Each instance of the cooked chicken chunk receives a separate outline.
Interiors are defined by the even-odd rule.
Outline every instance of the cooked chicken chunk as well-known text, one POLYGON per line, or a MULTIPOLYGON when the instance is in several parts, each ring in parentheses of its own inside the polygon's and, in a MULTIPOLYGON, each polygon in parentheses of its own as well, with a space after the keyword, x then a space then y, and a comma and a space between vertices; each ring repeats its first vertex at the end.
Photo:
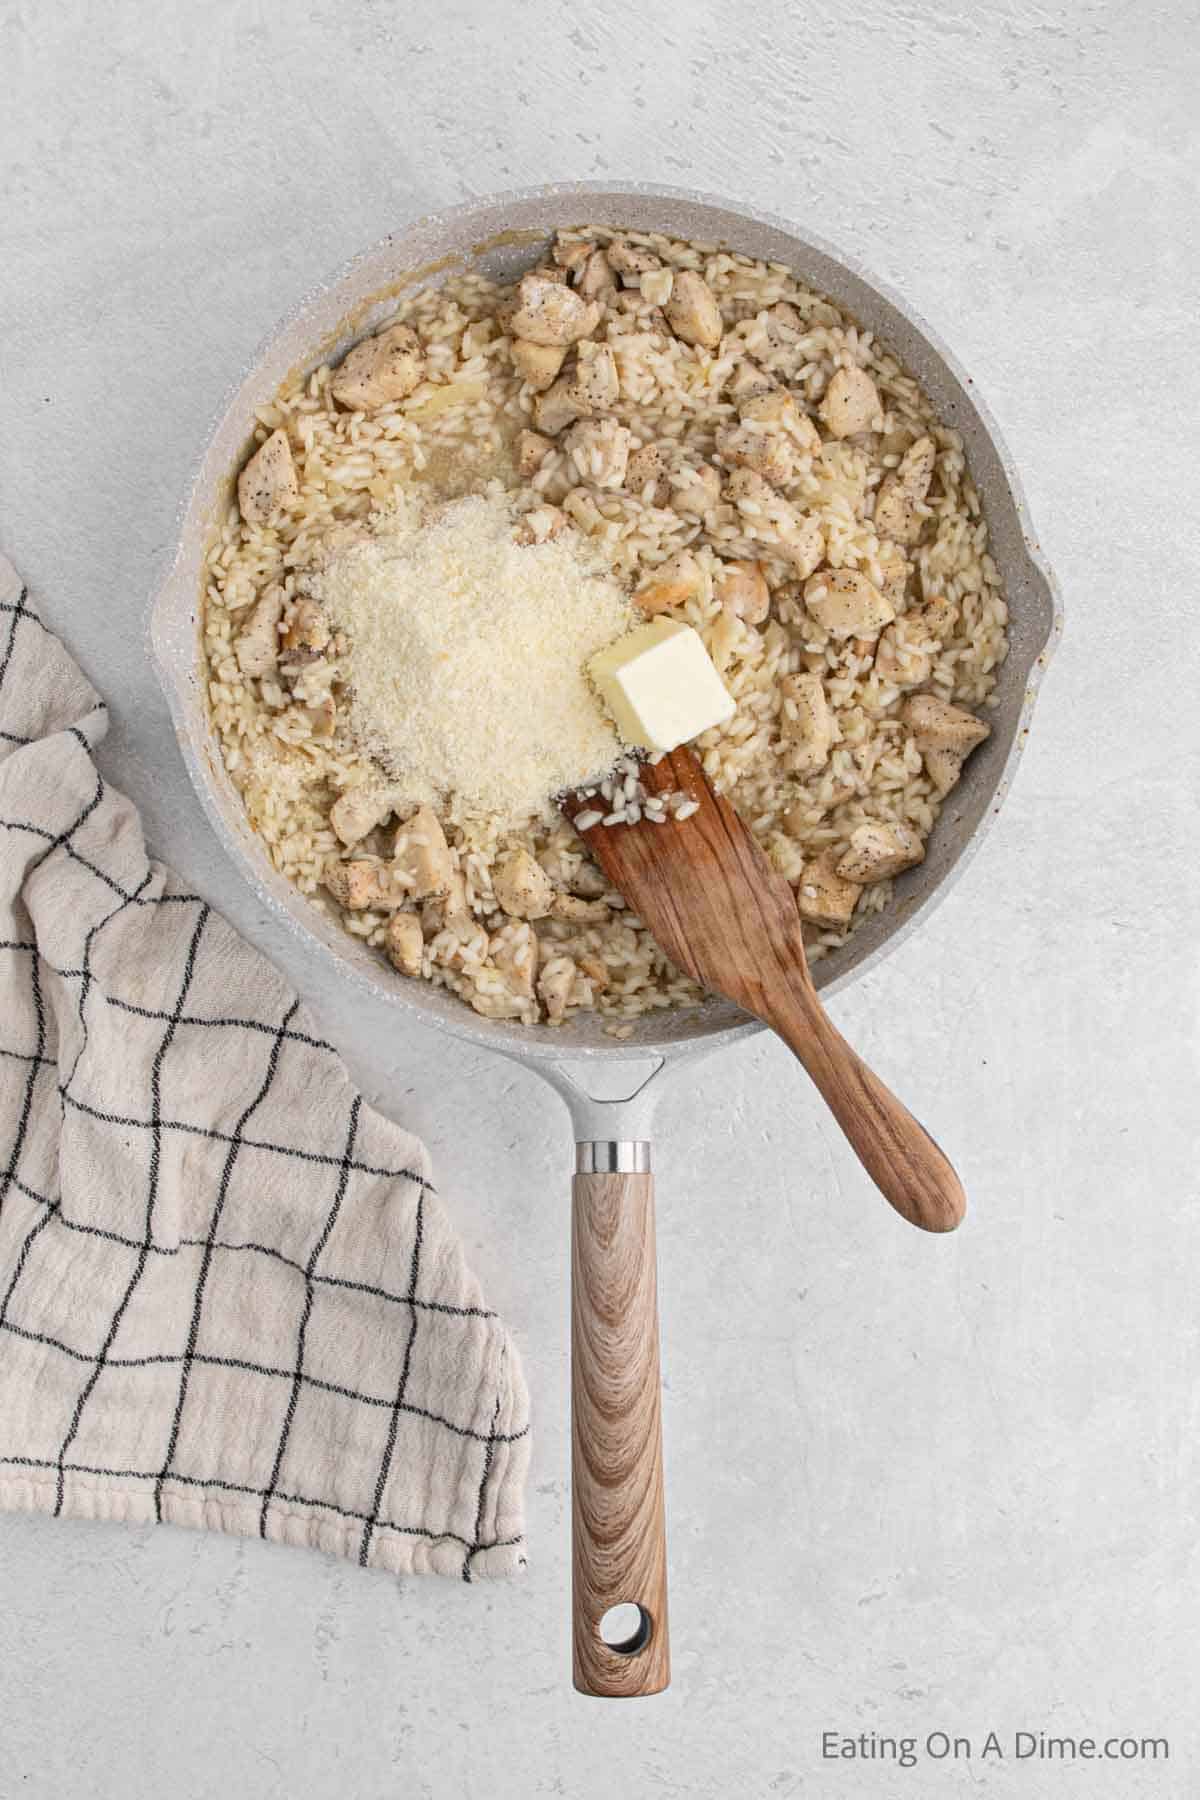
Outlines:
POLYGON ((429 806, 421 806, 397 831, 392 864, 398 873, 409 878, 405 891, 413 898, 420 899, 446 894, 450 888, 454 864, 441 823, 429 806))
POLYGON ((923 624, 930 635, 944 642, 952 636, 959 621, 960 609, 955 603, 945 596, 934 596, 920 609, 920 616, 923 624))
POLYGON ((596 248, 595 243, 589 240, 560 240, 555 243, 552 252, 552 257, 555 264, 570 273, 582 268, 596 248))
POLYGON ((545 273, 531 272, 522 278, 517 289, 517 306, 510 323, 513 335, 541 345, 566 346, 590 334, 599 322, 603 310, 597 303, 587 301, 561 281, 549 278, 545 273))
POLYGON ((465 880, 460 870, 452 868, 447 888, 443 892, 434 894, 425 899, 421 911, 422 930, 426 938, 433 938, 447 930, 452 932, 464 943, 480 930, 471 912, 467 897, 465 880))
POLYGON ((928 493, 936 460, 936 448, 933 439, 927 436, 916 441, 905 454, 898 468, 883 479, 878 492, 874 512, 874 524, 877 535, 905 545, 915 545, 920 537, 925 515, 922 509, 928 493))
POLYGON ((581 954, 578 958, 578 968, 580 976, 586 978, 594 992, 601 992, 610 985, 611 979, 610 972, 601 957, 595 955, 581 954))
POLYGON ((723 564, 714 582, 714 594, 721 605, 749 624, 758 624, 767 618, 770 607, 770 592, 760 564, 756 561, 731 561, 723 564))
POLYGON ((243 521, 252 526, 272 527, 279 524, 299 495, 299 484, 286 431, 280 428, 272 433, 250 459, 238 478, 238 499, 243 521))
POLYGON ((558 378, 547 391, 540 393, 534 403, 533 415, 535 424, 540 432, 554 436, 579 417, 579 408, 571 396, 571 382, 568 376, 558 378))
POLYGON ((279 647, 278 629, 285 603, 284 588, 277 583, 271 583, 263 592, 252 609, 238 637, 235 650, 236 659, 243 674, 252 678, 263 677, 277 666, 279 647))
POLYGON ((718 427, 715 437, 717 451, 728 466, 751 469, 772 485, 783 485, 791 479, 795 464, 794 449, 782 432, 739 424, 718 427))
POLYGON ((612 267, 623 275, 639 275, 662 267, 661 258, 647 248, 633 245, 626 240, 614 239, 607 248, 608 260, 612 267))
POLYGON ((630 493, 642 497, 649 488, 652 505, 662 506, 668 503, 671 493, 668 471, 670 466, 666 452, 659 444, 651 443, 641 447, 632 453, 628 461, 625 485, 630 493))
POLYGON ((831 435, 840 439, 870 430, 882 430, 884 421, 880 397, 874 382, 864 369, 843 367, 836 369, 827 387, 819 409, 821 418, 831 435))
POLYGON ((882 541, 876 558, 883 578, 879 584, 880 590, 898 612, 903 607, 909 574, 909 564, 902 548, 894 542, 882 541))
POLYGON ((330 812, 330 825, 343 844, 351 846, 360 841, 387 818, 393 809, 393 796, 386 790, 370 783, 345 791, 333 805, 330 812))
POLYGON ((781 702, 780 726, 782 738, 789 746, 786 759, 789 773, 807 775, 822 769, 827 761, 833 738, 833 724, 827 699, 820 676, 814 673, 795 673, 780 678, 781 702))
POLYGON ((675 273, 671 294, 664 309, 667 321, 675 335, 687 343, 714 350, 719 344, 724 330, 719 307, 711 289, 703 278, 694 271, 680 270, 675 273))
POLYGON ((923 607, 909 610, 881 633, 875 658, 875 669, 882 679, 902 688, 920 686, 930 678, 935 659, 943 642, 951 635, 959 617, 959 607, 944 597, 936 597, 923 607))
POLYGON ((552 386, 561 371, 567 348, 561 345, 548 345, 517 338, 512 340, 511 353, 513 363, 518 372, 531 388, 538 392, 543 392, 552 386))
POLYGON ((551 439, 537 432, 526 429, 520 432, 517 447, 517 470, 526 481, 538 470, 547 455, 555 448, 551 439))
POLYGON ((954 749, 967 754, 990 735, 990 726, 970 712, 945 702, 930 694, 913 696, 905 705, 902 715, 920 748, 954 749))
POLYGON ((802 917, 821 926, 841 928, 848 925, 862 891, 862 885, 844 878, 837 873, 839 851, 830 848, 804 864, 797 890, 797 904, 802 917))
POLYGON ((795 306, 788 302, 778 302, 769 309, 767 315, 767 330, 772 344, 776 346, 791 344, 804 333, 804 321, 795 306))
POLYGON ((281 640, 284 660, 297 666, 314 661, 324 655, 329 649, 333 633, 323 611, 314 599, 304 596, 294 603, 281 640))
POLYGON ((718 671, 723 675, 729 668, 743 636, 743 627, 737 616, 729 609, 720 609, 706 633, 706 645, 711 660, 718 671))
POLYGON ((579 346, 578 356, 573 373, 567 378, 565 396, 571 401, 579 415, 586 416, 605 411, 616 403, 620 390, 616 361, 612 350, 606 345, 585 342, 579 346))
POLYGON ((613 267, 606 252, 597 248, 588 258, 576 278, 577 290, 585 300, 603 300, 616 297, 616 281, 613 267))
POLYGON ((572 892, 581 897, 591 899, 598 898, 610 890, 607 879, 597 865, 587 858, 576 865, 567 877, 567 885, 572 892))
POLYGON ((825 569, 811 576, 804 587, 804 601, 809 612, 833 637, 873 639, 895 616, 893 606, 861 571, 846 569, 833 570, 825 569))
POLYGON ((587 899, 570 894, 560 892, 555 894, 551 909, 551 916, 575 924, 605 924, 612 918, 611 908, 600 899, 587 899))
POLYGON ((775 486, 785 485, 795 477, 798 461, 819 451, 821 440, 811 420, 798 409, 794 397, 782 388, 748 398, 741 407, 739 425, 719 427, 716 434, 717 449, 727 463, 752 469, 775 486))
POLYGON ((814 515, 802 515, 755 471, 743 467, 734 470, 728 481, 726 490, 728 497, 741 513, 745 532, 791 562, 800 576, 807 576, 817 567, 824 553, 824 541, 820 526, 814 515))
POLYGON ((496 336, 498 328, 494 318, 483 318, 473 322, 464 328, 460 342, 460 354, 464 360, 469 360, 483 352, 496 336))
POLYGON ((881 680, 902 689, 919 686, 928 680, 932 669, 932 653, 936 647, 934 641, 919 628, 919 620, 909 614, 887 626, 879 636, 874 661, 875 671, 881 680))
POLYGON ((543 918, 550 910, 554 895, 553 885, 549 877, 527 849, 517 848, 505 854, 497 864, 493 878, 493 888, 497 902, 509 917, 521 919, 543 918))
POLYGON ((802 453, 815 454, 821 449, 821 438, 816 426, 806 413, 800 410, 792 393, 782 388, 776 388, 770 391, 746 397, 740 405, 740 417, 744 425, 781 431, 794 441, 802 453))
POLYGON ((604 489, 618 488, 624 484, 632 440, 630 430, 612 419, 580 421, 572 427, 564 441, 582 481, 604 489))
POLYGON ((539 853, 539 861, 557 888, 563 889, 585 898, 598 898, 607 891, 607 882, 595 864, 560 845, 550 845, 539 853))
POLYGON ((673 470, 670 476, 673 508, 683 516, 701 518, 719 503, 721 495, 721 480, 718 471, 708 463, 695 466, 686 463, 673 470))
POLYGON ((392 914, 387 924, 385 941, 387 958, 399 972, 409 976, 418 976, 422 973, 423 937, 420 919, 414 912, 399 911, 392 914))
POLYGON ((942 701, 930 694, 917 694, 907 702, 901 714, 921 752, 925 768, 939 794, 944 797, 959 780, 966 757, 990 735, 990 726, 969 712, 942 701))
POLYGON ((652 615, 681 604, 699 591, 703 583, 703 575, 699 563, 691 552, 685 550, 676 553, 650 572, 644 584, 634 595, 636 605, 645 613, 652 615))
POLYGON ((752 399, 758 398, 778 390, 779 385, 775 377, 762 368, 750 358, 743 358, 736 366, 726 389, 729 399, 740 406, 752 399))
POLYGON ((574 961, 565 955, 551 957, 543 967, 537 981, 537 992, 545 1007, 548 1021, 553 1024, 561 1021, 570 998, 577 971, 574 961))
POLYGON ((843 879, 855 883, 867 884, 887 879, 924 860, 925 850, 919 834, 911 827, 902 823, 892 824, 879 821, 867 821, 850 832, 850 845, 836 865, 836 873, 843 879))
POLYGON ((363 341, 351 350, 335 373, 330 387, 334 397, 347 410, 370 412, 392 401, 404 398, 418 386, 425 368, 420 342, 415 331, 407 324, 397 324, 363 341))
POLYGON ((359 859, 343 862, 333 859, 326 864, 323 876, 324 884, 338 902, 349 910, 393 910, 403 905, 407 897, 404 889, 392 883, 387 868, 376 860, 359 859))
POLYGON ((788 515, 778 521, 781 553, 790 561, 799 576, 807 576, 818 566, 824 554, 825 544, 820 525, 815 515, 802 515, 789 508, 788 515))

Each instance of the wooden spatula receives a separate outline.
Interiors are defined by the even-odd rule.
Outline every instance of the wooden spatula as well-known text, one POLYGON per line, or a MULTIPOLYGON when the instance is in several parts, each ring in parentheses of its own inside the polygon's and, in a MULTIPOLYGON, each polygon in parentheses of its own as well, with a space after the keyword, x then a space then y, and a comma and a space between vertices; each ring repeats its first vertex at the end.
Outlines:
MULTIPOLYGON (((659 1692, 670 1683, 664 1493, 662 1475, 652 1177, 645 1145, 594 1145, 584 1151, 613 1153, 603 1165, 581 1162, 573 1197, 572 1409, 574 1681, 580 1692, 623 1698, 659 1692), (627 1641, 614 1646, 603 1622, 621 1605, 636 1609, 640 1623, 627 1641)), ((712 791, 692 753, 681 749, 639 772, 647 793, 682 789, 698 806, 686 819, 591 827, 582 833, 592 855, 676 964, 705 986, 733 1000, 777 1030, 806 1068, 877 1187, 904 1218, 928 1231, 948 1232, 962 1220, 966 1204, 958 1179, 939 1147, 842 1038, 823 1011, 809 973, 795 897, 727 802, 712 791)), ((577 795, 563 804, 571 820, 599 803, 577 795)))
MULTIPOLYGON (((965 1214, 965 1196, 953 1168, 930 1136, 842 1038, 825 1013, 810 977, 795 896, 786 880, 777 873, 730 804, 712 790, 692 752, 682 748, 639 771, 646 792, 684 791, 699 809, 685 819, 592 827, 583 834, 591 855, 676 964, 706 988, 726 996, 771 1026, 796 1054, 824 1098, 863 1165, 888 1202, 910 1223, 935 1233, 955 1229, 965 1214)), ((564 808, 572 818, 597 802, 573 799, 564 808)))

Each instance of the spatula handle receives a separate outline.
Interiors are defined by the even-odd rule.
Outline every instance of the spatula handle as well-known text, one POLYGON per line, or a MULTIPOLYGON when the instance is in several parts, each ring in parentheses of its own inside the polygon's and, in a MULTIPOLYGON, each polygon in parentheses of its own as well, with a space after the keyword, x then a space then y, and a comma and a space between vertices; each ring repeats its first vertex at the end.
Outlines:
POLYGON ((912 1224, 932 1232, 950 1232, 960 1224, 966 1212, 966 1197, 955 1171, 935 1141, 846 1042, 826 1014, 814 989, 806 982, 789 988, 785 1005, 768 1019, 798 1057, 833 1113, 861 1163, 892 1207, 912 1224))
MULTIPOLYGON (((572 1270, 573 1667, 576 1690, 604 1697, 631 1697, 662 1692, 670 1680, 653 1184, 649 1169, 576 1174, 573 1187, 572 1270), (614 1647, 600 1634, 603 1616, 618 1605, 641 1610, 630 1614, 626 1640, 614 1647)), ((648 1146, 621 1145, 620 1149, 648 1151, 648 1146)))

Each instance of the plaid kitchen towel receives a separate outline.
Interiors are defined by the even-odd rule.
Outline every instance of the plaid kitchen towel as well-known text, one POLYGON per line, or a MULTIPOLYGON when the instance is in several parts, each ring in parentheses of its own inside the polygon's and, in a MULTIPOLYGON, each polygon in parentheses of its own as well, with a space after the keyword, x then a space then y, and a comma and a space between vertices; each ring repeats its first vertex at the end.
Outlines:
POLYGON ((433 1187, 424 1145, 367 1107, 274 968, 146 852, 134 808, 100 778, 91 754, 107 728, 105 708, 57 639, 40 622, 9 565, 0 560, 0 1507, 105 1519, 162 1520, 316 1547, 396 1572, 435 1572, 463 1578, 510 1573, 523 1563, 523 1492, 528 1446, 527 1400, 517 1357, 502 1322, 485 1306, 433 1187))

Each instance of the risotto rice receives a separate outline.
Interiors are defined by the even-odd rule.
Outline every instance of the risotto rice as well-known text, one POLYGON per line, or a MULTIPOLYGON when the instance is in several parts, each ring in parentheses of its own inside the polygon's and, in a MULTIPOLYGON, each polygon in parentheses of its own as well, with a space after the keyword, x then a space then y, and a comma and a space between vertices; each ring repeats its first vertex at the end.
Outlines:
POLYGON ((521 822, 487 815, 448 792, 431 809, 395 790, 351 727, 346 643, 321 612, 318 571, 347 532, 370 534, 400 492, 439 502, 469 494, 504 494, 527 544, 577 533, 644 611, 676 617, 699 631, 738 708, 693 746, 712 784, 729 795, 797 896, 813 961, 891 899, 891 871, 918 859, 964 758, 987 726, 962 714, 986 708, 1006 646, 1006 607, 961 442, 888 350, 781 266, 654 235, 591 228, 560 233, 545 266, 514 289, 468 274, 404 298, 383 337, 283 389, 259 414, 254 458, 207 558, 204 628, 211 716, 230 777, 279 871, 404 971, 450 988, 481 1013, 535 1024, 594 1007, 617 1035, 638 1014, 700 1000, 607 883, 550 797, 521 822))

